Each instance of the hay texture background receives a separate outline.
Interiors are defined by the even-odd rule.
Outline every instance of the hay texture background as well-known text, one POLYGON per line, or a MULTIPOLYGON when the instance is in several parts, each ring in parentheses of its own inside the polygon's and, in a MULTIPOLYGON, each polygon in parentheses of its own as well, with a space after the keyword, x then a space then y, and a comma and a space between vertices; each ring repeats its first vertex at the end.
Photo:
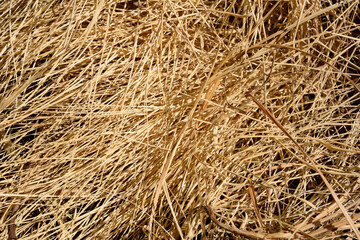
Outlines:
POLYGON ((359 1, 301 0, 284 1, 186 0, 133 1, 77 0, 39 1, 7 0, 0 2, 0 222, 0 239, 184 239, 333 239, 341 237, 359 237, 360 200, 359 189, 360 124, 359 37, 360 30, 359 1))

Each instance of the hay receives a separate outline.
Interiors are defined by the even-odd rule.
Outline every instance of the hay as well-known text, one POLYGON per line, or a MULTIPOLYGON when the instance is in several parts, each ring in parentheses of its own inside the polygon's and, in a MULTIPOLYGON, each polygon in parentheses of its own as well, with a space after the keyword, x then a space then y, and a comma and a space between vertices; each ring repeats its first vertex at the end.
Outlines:
POLYGON ((360 150, 359 12, 358 1, 273 1, 129 0, 108 1, 102 0, 13 1, 0 2, 0 112, 0 199, 0 239, 177 239, 252 238, 275 239, 332 239, 346 236, 359 238, 360 170, 359 162, 360 150))

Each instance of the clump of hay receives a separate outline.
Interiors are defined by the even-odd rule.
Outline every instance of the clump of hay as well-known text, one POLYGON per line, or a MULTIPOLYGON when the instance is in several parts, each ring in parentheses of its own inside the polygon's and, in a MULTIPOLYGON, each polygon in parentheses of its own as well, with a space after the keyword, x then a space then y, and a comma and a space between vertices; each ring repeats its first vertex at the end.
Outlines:
POLYGON ((83 0, 31 1, 1 1, 0 6, 1 19, 0 64, 0 125, 1 139, 0 192, 1 204, 0 239, 124 239, 277 238, 322 238, 329 239, 347 236, 359 237, 359 159, 360 107, 359 56, 359 9, 357 1, 255 1, 216 0, 212 1, 148 0, 89 1, 83 0))

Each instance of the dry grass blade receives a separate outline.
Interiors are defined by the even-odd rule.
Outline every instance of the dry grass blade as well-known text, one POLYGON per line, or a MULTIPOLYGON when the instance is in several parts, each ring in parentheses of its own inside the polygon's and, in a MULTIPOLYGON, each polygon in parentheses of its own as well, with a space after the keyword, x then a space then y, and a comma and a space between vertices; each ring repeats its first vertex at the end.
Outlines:
POLYGON ((165 181, 163 186, 165 195, 169 204, 170 209, 174 219, 176 227, 179 232, 179 234, 182 240, 183 238, 184 240, 184 237, 181 229, 178 222, 177 217, 175 213, 174 209, 172 205, 172 201, 171 201, 169 193, 167 189, 166 183, 165 181))
POLYGON ((357 237, 359 202, 360 111, 359 72, 359 1, 349 0, 336 3, 330 0, 282 1, 193 0, 189 1, 87 0, 28 1, 12 0, 0 3, 0 239, 17 238, 22 240, 45 239, 177 239, 308 238, 357 237), (246 93, 251 94, 283 128, 285 134, 279 134, 279 127, 270 120, 246 93), (299 149, 311 155, 313 163, 298 153, 299 149), (206 212, 203 205, 212 206, 206 212), (20 206, 14 216, 14 206, 20 206), (297 145, 290 141, 287 133, 297 145))
POLYGON ((15 223, 16 217, 15 215, 19 208, 19 205, 14 205, 11 212, 11 218, 9 222, 8 229, 8 239, 10 240, 14 240, 18 239, 16 233, 16 225, 15 223))
POLYGON ((256 199, 256 195, 254 187, 251 182, 251 184, 249 186, 249 194, 252 204, 253 205, 256 217, 260 226, 260 229, 263 229, 265 227, 260 213, 259 211, 258 204, 256 199))
POLYGON ((292 238, 292 234, 290 233, 281 232, 281 233, 268 234, 260 232, 245 231, 222 223, 217 220, 215 215, 211 207, 209 206, 204 206, 205 209, 211 220, 217 225, 223 228, 228 231, 235 233, 237 235, 258 239, 288 239, 292 238))
MULTIPOLYGON (((343 219, 343 220, 338 221, 322 227, 310 233, 310 235, 314 236, 315 237, 322 234, 323 235, 328 235, 335 230, 339 229, 340 228, 346 229, 350 229, 353 227, 351 226, 346 226, 346 224, 348 221, 347 219, 343 219)), ((356 221, 360 219, 360 214, 355 214, 352 218, 353 221, 356 221)), ((358 224, 355 226, 358 227, 358 224)))
POLYGON ((314 168, 319 174, 324 182, 331 193, 343 214, 358 238, 360 238, 360 233, 358 229, 355 225, 353 220, 351 218, 347 211, 338 197, 333 188, 316 164, 313 160, 303 149, 286 130, 278 120, 260 103, 255 97, 250 94, 248 94, 252 99, 267 116, 277 125, 286 136, 288 136, 291 141, 295 144, 308 160, 314 168))

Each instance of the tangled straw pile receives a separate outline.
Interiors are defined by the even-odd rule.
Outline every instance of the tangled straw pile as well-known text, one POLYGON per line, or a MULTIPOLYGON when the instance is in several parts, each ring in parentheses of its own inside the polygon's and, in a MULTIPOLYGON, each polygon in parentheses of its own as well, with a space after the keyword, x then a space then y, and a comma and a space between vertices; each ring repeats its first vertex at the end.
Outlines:
POLYGON ((328 0, 291 1, 181 0, 138 0, 98 1, 77 0, 36 1, 9 0, 0 2, 0 138, 1 142, 0 159, 0 239, 7 239, 173 239, 218 239, 273 238, 329 239, 359 235, 360 203, 359 143, 360 125, 359 37, 360 31, 359 2, 355 0, 336 2, 328 0))

